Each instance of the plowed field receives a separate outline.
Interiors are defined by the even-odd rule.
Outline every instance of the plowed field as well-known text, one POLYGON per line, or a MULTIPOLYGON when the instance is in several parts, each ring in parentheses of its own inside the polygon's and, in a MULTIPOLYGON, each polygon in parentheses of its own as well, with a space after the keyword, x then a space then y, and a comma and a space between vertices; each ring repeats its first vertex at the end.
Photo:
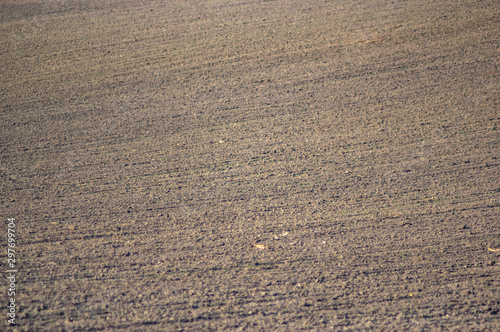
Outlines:
POLYGON ((500 331, 500 240, 500 4, 493 0, 365 0, 299 1, 277 0, 68 1, 56 0, 0 0, 0 185, 2 273, 7 270, 7 218, 15 218, 16 326, 8 324, 8 272, 1 283, 3 331, 80 331, 123 330, 196 331, 227 330, 270 331, 413 330, 500 331))

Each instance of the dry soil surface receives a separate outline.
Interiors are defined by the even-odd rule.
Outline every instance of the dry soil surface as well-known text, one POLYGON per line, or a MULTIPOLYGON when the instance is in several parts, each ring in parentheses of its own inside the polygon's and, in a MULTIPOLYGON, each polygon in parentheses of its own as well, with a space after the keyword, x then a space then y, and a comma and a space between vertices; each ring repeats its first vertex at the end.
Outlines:
MULTIPOLYGON (((2 272, 7 270, 7 218, 16 218, 16 324, 11 331, 161 330, 165 331, 268 330, 416 330, 500 331, 500 261, 500 199, 500 3, 495 0, 340 0, 324 1, 246 0, 98 1, 0 0, 0 185, 2 272)), ((2 330, 7 330, 7 274, 1 282, 2 330)))

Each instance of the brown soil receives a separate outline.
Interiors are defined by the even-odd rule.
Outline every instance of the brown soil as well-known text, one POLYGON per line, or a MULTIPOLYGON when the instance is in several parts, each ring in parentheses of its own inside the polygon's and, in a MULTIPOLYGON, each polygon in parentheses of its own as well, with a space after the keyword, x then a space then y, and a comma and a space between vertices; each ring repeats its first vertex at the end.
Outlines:
MULTIPOLYGON (((166 331, 236 330, 500 330, 500 252, 487 249, 500 248, 500 56, 500 6, 496 0, 391 1, 179 0, 22 1, 0 0, 0 115, 2 251, 7 253, 7 218, 17 219, 17 324, 13 331, 161 330, 166 331)), ((2 303, 8 303, 6 278, 0 286, 2 303)), ((8 326, 5 308, 1 327, 8 326)))

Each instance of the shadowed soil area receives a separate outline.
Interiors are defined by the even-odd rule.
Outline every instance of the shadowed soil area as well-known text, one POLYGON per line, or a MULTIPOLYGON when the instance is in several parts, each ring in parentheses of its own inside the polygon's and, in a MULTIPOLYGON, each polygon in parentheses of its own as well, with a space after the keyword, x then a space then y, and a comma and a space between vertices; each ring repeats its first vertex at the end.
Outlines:
POLYGON ((5 272, 7 259, 7 219, 16 219, 16 325, 7 327, 7 274, 1 284, 3 331, 93 331, 108 330, 211 331, 215 330, 284 331, 429 330, 500 331, 500 261, 500 187, 500 56, 500 4, 493 0, 393 1, 377 0, 287 1, 283 0, 63 1, 0 0, 0 202, 3 234, 0 240, 5 272))

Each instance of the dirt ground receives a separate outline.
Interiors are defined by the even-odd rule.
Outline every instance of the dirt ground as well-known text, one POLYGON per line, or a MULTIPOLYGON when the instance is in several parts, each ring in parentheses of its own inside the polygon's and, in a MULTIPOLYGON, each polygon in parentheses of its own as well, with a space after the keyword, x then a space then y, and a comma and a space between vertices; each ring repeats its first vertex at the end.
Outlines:
POLYGON ((16 218, 16 326, 7 327, 8 283, 5 272, 0 288, 4 305, 0 330, 19 331, 202 331, 221 330, 278 331, 412 330, 500 331, 500 250, 500 206, 500 3, 495 0, 321 0, 174 0, 170 1, 94 0, 0 0, 0 185, 2 272, 7 270, 7 219, 16 218))

